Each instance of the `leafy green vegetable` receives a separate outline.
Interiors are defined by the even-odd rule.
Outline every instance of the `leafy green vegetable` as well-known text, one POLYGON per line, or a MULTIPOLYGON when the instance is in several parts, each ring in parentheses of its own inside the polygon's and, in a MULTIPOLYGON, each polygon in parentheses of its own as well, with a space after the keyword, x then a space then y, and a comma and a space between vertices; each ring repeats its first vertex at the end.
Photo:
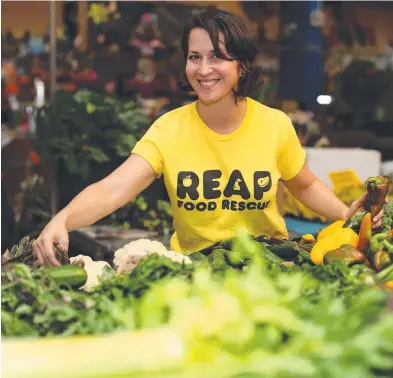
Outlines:
MULTIPOLYGON (((182 265, 155 254, 140 262, 130 274, 108 278, 90 293, 59 288, 51 278, 46 276, 43 270, 32 271, 24 264, 14 264, 11 272, 2 272, 2 336, 38 336, 104 333, 125 329, 150 332, 170 329, 186 347, 178 350, 179 370, 168 370, 162 361, 154 369, 158 376, 194 377, 203 375, 218 377, 322 377, 331 378, 393 376, 393 313, 386 313, 387 292, 364 284, 364 276, 371 273, 356 266, 348 267, 339 261, 329 265, 313 265, 305 263, 287 268, 271 257, 272 252, 243 231, 232 242, 232 250, 214 248, 209 256, 189 265, 182 265)), ((121 345, 131 351, 139 345, 121 345)), ((86 372, 79 377, 89 377, 86 372)))
POLYGON ((38 336, 86 334, 109 332, 117 329, 133 327, 133 320, 132 309, 128 309, 128 302, 119 300, 113 302, 108 298, 95 294, 89 295, 82 291, 76 291, 60 287, 44 267, 32 272, 25 264, 14 264, 2 274, 2 295, 1 299, 2 309, 2 336, 38 336))

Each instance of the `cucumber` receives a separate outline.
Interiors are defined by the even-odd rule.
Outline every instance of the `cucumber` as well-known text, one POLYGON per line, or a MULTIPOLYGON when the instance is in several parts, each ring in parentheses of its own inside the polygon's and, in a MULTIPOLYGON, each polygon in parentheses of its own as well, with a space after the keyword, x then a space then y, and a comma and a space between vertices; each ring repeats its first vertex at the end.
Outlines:
POLYGON ((43 272, 45 273, 56 282, 57 285, 62 286, 69 286, 73 288, 78 288, 82 286, 86 283, 87 279, 87 273, 85 269, 81 267, 74 265, 65 265, 67 266, 53 267, 47 267, 43 268, 43 272))

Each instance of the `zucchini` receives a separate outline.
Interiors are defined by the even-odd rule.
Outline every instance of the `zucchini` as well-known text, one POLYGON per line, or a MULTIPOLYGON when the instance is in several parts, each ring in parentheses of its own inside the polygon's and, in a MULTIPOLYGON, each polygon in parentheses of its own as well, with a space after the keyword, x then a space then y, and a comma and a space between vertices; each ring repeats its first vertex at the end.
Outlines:
POLYGON ((264 246, 276 255, 281 258, 288 261, 292 261, 299 265, 306 263, 312 264, 309 252, 305 250, 294 242, 286 241, 281 244, 273 245, 268 245, 264 244, 264 246))
POLYGON ((294 259, 298 256, 299 252, 299 249, 297 244, 293 242, 287 241, 285 241, 281 244, 267 246, 268 249, 275 254, 280 257, 286 260, 290 260, 294 259))
POLYGON ((266 260, 271 263, 276 264, 282 264, 280 263, 287 261, 285 260, 279 256, 262 244, 261 245, 261 256, 266 260))
POLYGON ((69 286, 74 288, 78 288, 82 286, 86 283, 87 279, 87 273, 85 269, 81 267, 74 265, 65 265, 67 266, 53 267, 48 267, 42 268, 44 273, 46 273, 49 277, 55 281, 57 285, 62 286, 69 286))

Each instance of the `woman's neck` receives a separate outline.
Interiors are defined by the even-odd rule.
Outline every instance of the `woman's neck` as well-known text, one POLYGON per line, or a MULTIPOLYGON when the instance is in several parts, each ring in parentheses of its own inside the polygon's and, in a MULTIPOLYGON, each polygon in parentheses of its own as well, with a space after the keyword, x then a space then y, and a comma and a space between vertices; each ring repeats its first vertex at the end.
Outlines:
POLYGON ((197 101, 197 111, 202 121, 212 130, 220 134, 229 134, 235 131, 240 126, 245 115, 246 114, 247 106, 246 100, 242 98, 237 100, 235 104, 235 98, 231 95, 218 102, 210 105, 206 105, 199 101, 197 101))

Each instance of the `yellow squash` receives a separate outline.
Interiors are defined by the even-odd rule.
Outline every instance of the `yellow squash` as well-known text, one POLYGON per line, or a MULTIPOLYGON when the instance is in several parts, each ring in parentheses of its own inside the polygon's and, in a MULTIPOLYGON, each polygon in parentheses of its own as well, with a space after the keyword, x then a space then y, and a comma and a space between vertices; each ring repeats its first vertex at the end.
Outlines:
POLYGON ((323 259, 325 254, 330 251, 338 248, 345 244, 350 245, 355 248, 358 246, 359 237, 352 229, 348 228, 341 228, 345 221, 337 221, 323 230, 319 233, 317 242, 311 250, 310 257, 314 264, 324 264, 323 259))
POLYGON ((318 241, 326 237, 329 237, 338 230, 342 229, 345 222, 344 220, 340 220, 331 224, 325 228, 320 231, 317 238, 318 241))

